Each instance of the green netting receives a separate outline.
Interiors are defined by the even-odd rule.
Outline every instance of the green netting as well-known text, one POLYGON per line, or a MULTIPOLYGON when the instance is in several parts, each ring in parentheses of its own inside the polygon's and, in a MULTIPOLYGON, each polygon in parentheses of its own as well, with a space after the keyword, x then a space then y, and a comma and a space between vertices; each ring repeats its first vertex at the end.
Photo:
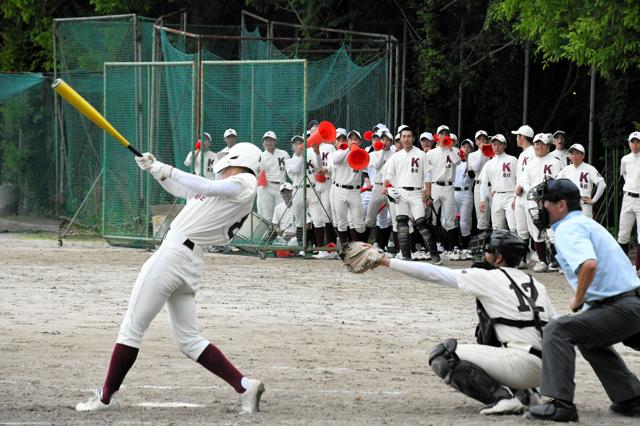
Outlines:
POLYGON ((56 191, 56 152, 53 134, 54 130, 53 96, 49 88, 51 80, 39 74, 0 74, 0 184, 5 195, 11 191, 13 202, 8 202, 6 198, 1 205, 4 214, 15 213, 26 215, 51 214, 55 211, 56 191))
MULTIPOLYGON (((194 126, 194 95, 193 63, 174 63, 105 64, 105 117, 132 144, 141 151, 152 151, 157 159, 185 170, 184 159, 192 148, 195 135, 194 126)), ((181 207, 148 173, 144 173, 138 168, 130 151, 125 149, 113 138, 105 134, 104 145, 104 211, 103 234, 108 239, 162 238, 168 227, 162 226, 165 217, 175 215, 181 207)))
MULTIPOLYGON (((104 83, 103 72, 105 62, 132 62, 138 59, 151 59, 153 21, 133 15, 119 17, 100 17, 82 20, 55 20, 55 45, 57 76, 62 78, 99 111, 102 112, 104 83), (141 35, 136 38, 136 31, 141 35)), ((61 101, 59 115, 59 139, 62 156, 62 178, 64 191, 63 206, 66 216, 71 217, 77 213, 76 221, 87 226, 95 226, 101 223, 102 213, 101 175, 103 151, 102 142, 103 132, 66 103, 61 101)))

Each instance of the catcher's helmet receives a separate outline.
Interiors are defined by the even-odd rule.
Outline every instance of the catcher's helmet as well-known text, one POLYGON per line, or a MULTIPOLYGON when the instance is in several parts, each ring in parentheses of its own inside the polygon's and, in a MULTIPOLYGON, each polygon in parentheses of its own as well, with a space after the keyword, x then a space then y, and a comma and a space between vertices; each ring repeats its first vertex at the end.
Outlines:
POLYGON ((532 188, 528 194, 528 199, 536 201, 542 201, 546 200, 556 202, 563 199, 567 201, 567 204, 576 203, 579 205, 581 197, 578 187, 571 180, 564 178, 559 179, 550 179, 532 188))
POLYGON ((501 254, 504 256, 524 258, 528 251, 528 246, 526 242, 515 233, 504 229, 495 229, 487 238, 485 242, 484 251, 492 253, 501 254))

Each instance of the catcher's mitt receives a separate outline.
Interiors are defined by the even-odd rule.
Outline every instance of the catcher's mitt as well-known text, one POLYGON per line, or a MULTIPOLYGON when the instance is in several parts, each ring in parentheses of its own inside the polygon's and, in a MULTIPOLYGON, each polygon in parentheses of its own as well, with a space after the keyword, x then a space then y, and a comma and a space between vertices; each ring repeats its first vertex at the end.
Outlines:
POLYGON ((349 271, 355 273, 362 273, 368 270, 371 270, 378 266, 379 260, 385 256, 382 250, 372 247, 370 244, 361 242, 349 242, 343 245, 339 255, 342 260, 349 271))

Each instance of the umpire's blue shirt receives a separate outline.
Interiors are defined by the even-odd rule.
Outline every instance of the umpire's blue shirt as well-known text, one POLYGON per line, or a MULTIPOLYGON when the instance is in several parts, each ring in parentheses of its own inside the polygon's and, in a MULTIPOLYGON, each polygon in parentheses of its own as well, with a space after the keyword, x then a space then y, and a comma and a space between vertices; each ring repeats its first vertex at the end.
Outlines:
POLYGON ((556 259, 574 291, 577 287, 577 274, 581 264, 590 259, 594 259, 598 262, 594 279, 586 292, 585 299, 587 303, 613 296, 632 290, 640 285, 635 269, 631 264, 627 256, 611 234, 597 222, 583 215, 581 211, 573 211, 559 221, 551 225, 555 234, 557 254, 556 259))

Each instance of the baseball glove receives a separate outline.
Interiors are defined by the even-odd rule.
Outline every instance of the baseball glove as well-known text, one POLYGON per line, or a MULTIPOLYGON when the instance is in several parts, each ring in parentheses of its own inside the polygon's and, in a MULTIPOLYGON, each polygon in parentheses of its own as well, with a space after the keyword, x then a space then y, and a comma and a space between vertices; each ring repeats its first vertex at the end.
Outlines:
POLYGON ((361 242, 348 242, 343 245, 339 255, 348 270, 354 273, 361 273, 376 268, 380 259, 384 257, 384 254, 382 250, 372 247, 370 244, 361 242))

